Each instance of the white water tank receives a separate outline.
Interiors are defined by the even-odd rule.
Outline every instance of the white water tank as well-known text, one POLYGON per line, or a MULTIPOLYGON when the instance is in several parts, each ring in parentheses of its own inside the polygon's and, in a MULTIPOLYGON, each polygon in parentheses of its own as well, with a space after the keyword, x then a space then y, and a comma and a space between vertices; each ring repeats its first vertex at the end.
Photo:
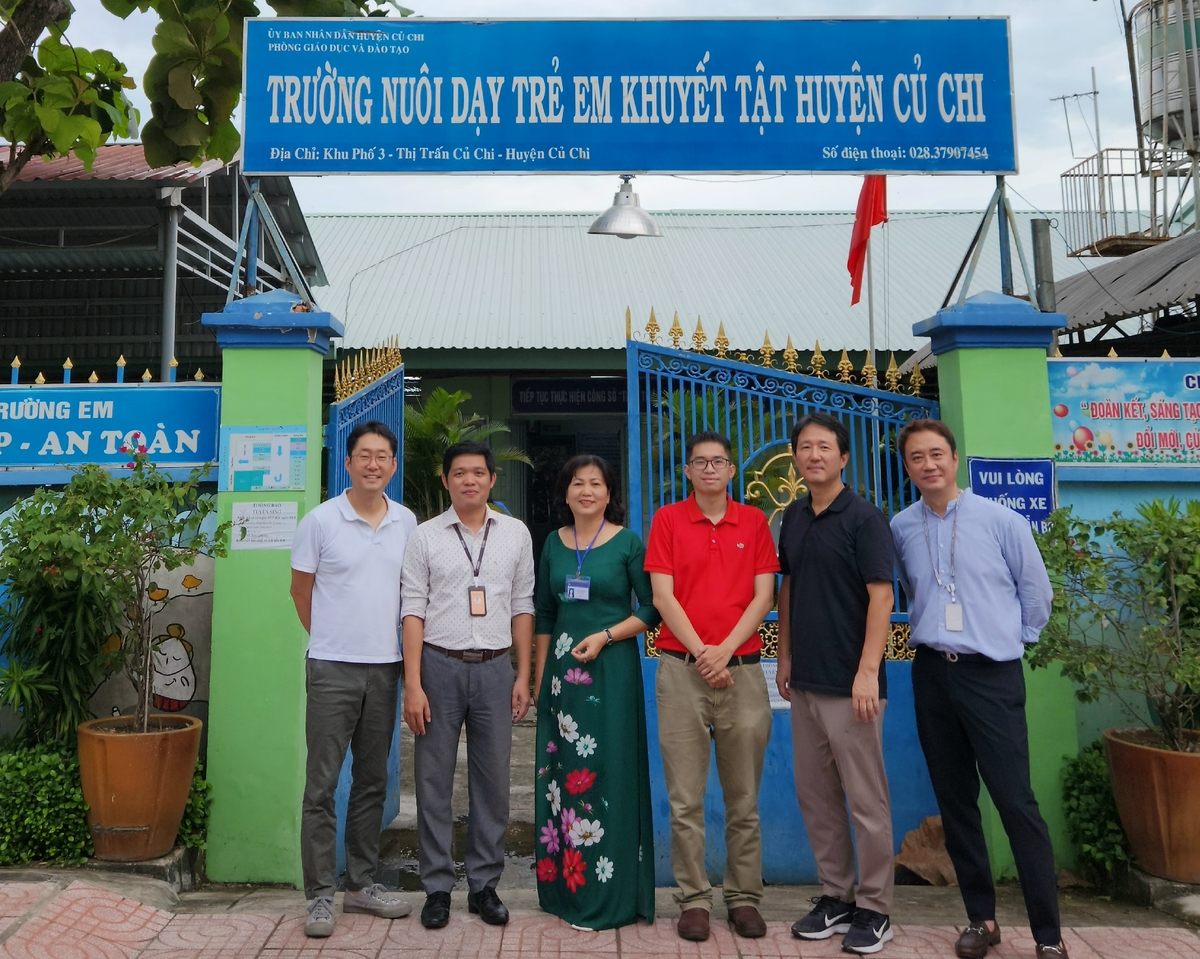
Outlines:
POLYGON ((1178 149, 1200 149, 1200 114, 1197 109, 1200 87, 1200 60, 1197 56, 1197 28, 1200 24, 1200 0, 1143 0, 1129 13, 1132 26, 1138 85, 1137 92, 1142 130, 1148 138, 1178 149), (1186 110, 1190 114, 1191 142, 1189 142, 1186 110))

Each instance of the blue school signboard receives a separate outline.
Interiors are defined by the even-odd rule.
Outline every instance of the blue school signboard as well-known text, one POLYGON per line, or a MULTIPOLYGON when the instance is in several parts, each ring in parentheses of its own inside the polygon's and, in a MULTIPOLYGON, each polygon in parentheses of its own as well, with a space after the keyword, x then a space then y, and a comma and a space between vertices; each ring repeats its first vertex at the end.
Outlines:
POLYGON ((1006 506, 1028 519, 1035 532, 1045 532, 1048 520, 1056 505, 1053 461, 1049 458, 1029 459, 1002 459, 978 457, 968 457, 969 482, 972 492, 1006 506))
POLYGON ((190 468, 217 461, 220 386, 193 384, 145 384, 109 385, 74 384, 58 386, 0 386, 0 485, 27 484, 68 481, 70 468, 93 462, 115 470, 125 466, 131 459, 120 447, 145 447, 151 460, 161 467, 190 468))
POLYGON ((769 172, 884 173, 1013 173, 1017 172, 1009 21, 993 18, 614 20, 249 19, 245 22, 244 91, 244 163, 247 174, 278 175, 437 173, 720 173, 769 172))

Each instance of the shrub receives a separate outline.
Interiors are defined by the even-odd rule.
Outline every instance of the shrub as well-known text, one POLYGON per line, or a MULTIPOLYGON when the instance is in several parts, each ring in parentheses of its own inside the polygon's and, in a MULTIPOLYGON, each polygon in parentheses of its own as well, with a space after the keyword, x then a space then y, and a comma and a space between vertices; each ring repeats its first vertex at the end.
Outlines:
POLYGON ((87 808, 80 785, 78 761, 75 753, 45 746, 34 746, 0 754, 0 795, 5 798, 0 804, 0 866, 32 862, 81 863, 92 853, 92 844, 86 818, 87 808))
POLYGON ((204 778, 203 763, 198 761, 187 803, 175 842, 193 849, 206 849, 207 822, 209 813, 211 783, 204 778))
POLYGON ((1102 742, 1097 741, 1066 762, 1063 774, 1063 798, 1069 836, 1079 849, 1081 868, 1101 879, 1108 878, 1116 867, 1130 862, 1126 836, 1119 819, 1112 791, 1102 742))

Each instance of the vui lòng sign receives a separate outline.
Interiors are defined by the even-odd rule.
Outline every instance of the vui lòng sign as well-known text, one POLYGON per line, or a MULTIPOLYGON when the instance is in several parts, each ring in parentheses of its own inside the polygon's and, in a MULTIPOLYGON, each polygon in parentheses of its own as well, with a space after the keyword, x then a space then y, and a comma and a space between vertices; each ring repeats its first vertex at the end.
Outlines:
POLYGON ((248 174, 768 172, 887 173, 1013 173, 1017 171, 1009 31, 1007 18, 671 20, 554 20, 300 19, 247 19, 245 39, 244 164, 248 174))

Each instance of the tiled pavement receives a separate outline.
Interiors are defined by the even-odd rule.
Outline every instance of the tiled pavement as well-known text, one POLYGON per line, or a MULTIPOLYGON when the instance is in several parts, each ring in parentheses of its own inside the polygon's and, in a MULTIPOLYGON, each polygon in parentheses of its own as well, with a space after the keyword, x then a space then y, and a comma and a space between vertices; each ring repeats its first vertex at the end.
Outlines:
MULTIPOLYGON (((517 915, 506 928, 488 927, 475 918, 456 912, 446 930, 426 931, 415 917, 390 922, 363 915, 338 915, 334 935, 322 941, 304 937, 302 916, 240 912, 174 914, 78 881, 66 886, 53 882, 0 882, 0 959, 337 959, 621 959, 759 959, 802 959, 841 956, 839 939, 804 944, 790 937, 788 922, 769 922, 766 939, 746 940, 735 937, 723 921, 714 921, 711 940, 700 944, 680 941, 670 919, 603 932, 578 931, 555 918, 536 914, 517 915)), ((1066 930, 1065 937, 1073 959, 1200 959, 1200 935, 1191 928, 1082 926, 1066 930)), ((898 926, 895 939, 879 954, 886 959, 951 959, 958 930, 954 927, 898 926)), ((1034 956, 1034 947, 1027 931, 1005 929, 1005 942, 991 953, 999 959, 1034 956)))

